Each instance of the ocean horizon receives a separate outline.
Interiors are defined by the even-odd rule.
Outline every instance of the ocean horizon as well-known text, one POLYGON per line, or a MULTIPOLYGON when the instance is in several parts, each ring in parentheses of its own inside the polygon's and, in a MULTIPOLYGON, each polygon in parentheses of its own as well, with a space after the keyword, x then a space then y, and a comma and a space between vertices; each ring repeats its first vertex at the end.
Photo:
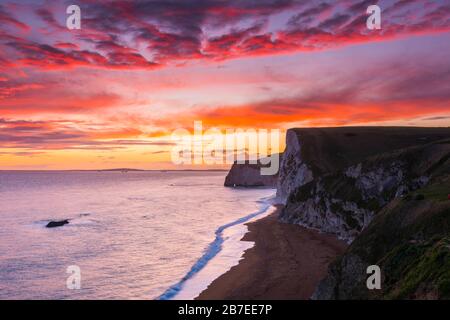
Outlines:
POLYGON ((237 189, 223 187, 225 172, 214 170, 199 171, 189 170, 176 171, 168 170, 148 171, 132 170, 124 174, 113 170, 65 171, 0 171, 0 222, 3 227, 0 233, 0 249, 2 253, 0 260, 0 299, 193 299, 216 278, 237 264, 244 251, 253 245, 240 240, 247 230, 244 223, 268 213, 271 206, 269 200, 275 190, 266 188, 248 189, 237 189), (81 286, 79 290, 68 289, 66 282, 70 275, 66 271, 69 266, 78 266, 81 272, 81 286), (48 222, 68 219, 69 223, 59 228, 45 228, 48 222))

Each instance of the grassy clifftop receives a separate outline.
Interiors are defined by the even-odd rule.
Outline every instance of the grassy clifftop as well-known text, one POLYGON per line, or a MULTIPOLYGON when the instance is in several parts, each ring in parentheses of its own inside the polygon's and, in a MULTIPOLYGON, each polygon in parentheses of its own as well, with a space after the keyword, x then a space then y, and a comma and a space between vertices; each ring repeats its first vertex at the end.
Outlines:
POLYGON ((450 192, 450 128, 360 127, 316 128, 292 129, 288 131, 287 145, 279 179, 278 192, 285 200, 285 206, 280 215, 280 221, 304 225, 329 233, 333 233, 352 243, 347 252, 331 265, 328 274, 318 287, 312 298, 320 299, 450 299, 450 192), (369 265, 379 265, 382 273, 382 288, 378 290, 369 290, 366 285, 367 275, 366 270, 369 265))
POLYGON ((286 147, 281 165, 277 187, 277 196, 284 204, 294 190, 307 183, 323 176, 339 172, 349 167, 362 162, 371 157, 414 146, 425 145, 439 140, 450 139, 450 128, 389 127, 341 127, 337 128, 297 128, 288 130, 286 137, 286 147))
POLYGON ((310 168, 316 176, 326 173, 334 172, 360 162, 371 156, 382 154, 407 147, 425 144, 435 141, 450 138, 450 128, 399 127, 338 127, 334 128, 302 128, 290 129, 295 132, 302 147, 301 156, 303 160, 310 168))
POLYGON ((373 221, 355 240, 349 248, 347 252, 330 266, 328 276, 322 281, 313 297, 317 299, 450 299, 450 201, 448 197, 450 190, 450 162, 448 159, 440 169, 440 174, 434 177, 428 185, 413 192, 401 198, 396 198, 377 213, 373 221), (382 273, 382 290, 368 290, 366 286, 366 267, 374 264, 380 266, 382 273))

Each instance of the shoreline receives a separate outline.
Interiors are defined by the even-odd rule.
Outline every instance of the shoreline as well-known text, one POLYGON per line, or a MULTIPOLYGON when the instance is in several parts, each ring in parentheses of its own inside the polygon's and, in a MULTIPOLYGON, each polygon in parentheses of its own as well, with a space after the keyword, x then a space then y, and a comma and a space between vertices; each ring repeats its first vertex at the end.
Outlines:
POLYGON ((188 272, 177 282, 168 288, 160 295, 155 299, 160 300, 168 300, 193 299, 206 289, 212 282, 226 272, 235 265, 237 265, 248 247, 249 248, 253 245, 248 242, 242 242, 241 239, 248 231, 247 224, 260 219, 268 214, 270 215, 269 210, 274 210, 271 200, 273 196, 264 197, 256 201, 259 205, 259 209, 255 212, 251 213, 232 221, 218 227, 215 232, 215 238, 208 246, 201 257, 193 264, 188 272), (235 229, 240 227, 245 229, 239 231, 235 229), (225 265, 226 269, 220 271, 225 265), (240 252, 239 256, 235 253, 240 252))
POLYGON ((348 245, 333 235, 325 234, 297 225, 281 223, 277 219, 281 207, 279 205, 274 212, 265 217, 246 224, 248 231, 241 240, 254 242, 253 246, 246 251, 238 264, 212 282, 195 300, 237 300, 272 299, 305 300, 310 298, 319 282, 326 274, 328 266, 336 257, 344 252, 348 245))

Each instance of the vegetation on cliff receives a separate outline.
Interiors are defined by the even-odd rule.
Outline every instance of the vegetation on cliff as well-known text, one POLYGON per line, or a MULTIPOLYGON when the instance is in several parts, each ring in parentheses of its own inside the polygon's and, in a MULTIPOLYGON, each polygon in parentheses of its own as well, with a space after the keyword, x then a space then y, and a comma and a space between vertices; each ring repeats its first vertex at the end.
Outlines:
POLYGON ((336 234, 352 243, 347 251, 330 266, 328 274, 321 282, 312 298, 317 299, 450 299, 450 181, 450 128, 408 128, 355 127, 341 128, 291 129, 288 135, 284 161, 281 168, 278 191, 285 199, 285 206, 280 216, 282 222, 299 224, 326 232, 336 234), (382 288, 378 290, 369 290, 366 284, 367 268, 370 264, 380 266, 382 275, 382 288))
POLYGON ((448 197, 450 186, 450 163, 448 160, 441 169, 448 172, 443 173, 433 179, 428 185, 405 196, 394 200, 377 213, 373 221, 355 240, 344 255, 335 261, 330 267, 328 275, 321 283, 313 297, 317 299, 450 299, 450 201, 448 197), (379 265, 382 273, 382 285, 381 290, 368 290, 366 286, 366 268, 370 265, 379 265))
POLYGON ((279 219, 285 222, 301 224, 335 234, 344 239, 351 241, 370 223, 376 213, 394 198, 403 196, 427 184, 432 176, 436 176, 444 165, 450 154, 450 144, 445 140, 418 146, 406 148, 370 157, 364 161, 340 171, 321 176, 304 185, 299 186, 292 191, 279 219))

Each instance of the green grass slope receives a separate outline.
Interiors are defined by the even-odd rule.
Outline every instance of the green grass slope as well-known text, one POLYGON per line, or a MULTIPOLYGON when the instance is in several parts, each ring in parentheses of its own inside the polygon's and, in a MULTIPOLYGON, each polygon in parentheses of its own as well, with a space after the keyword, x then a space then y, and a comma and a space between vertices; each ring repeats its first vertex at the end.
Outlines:
POLYGON ((334 262, 330 267, 328 276, 320 284, 312 298, 319 299, 450 299, 450 201, 448 197, 450 190, 450 160, 447 159, 442 165, 428 185, 401 198, 394 199, 378 213, 370 225, 355 240, 344 255, 334 262), (368 290, 366 286, 366 267, 374 264, 380 266, 382 273, 382 290, 368 290))
POLYGON ((292 129, 297 135, 302 147, 301 155, 303 160, 311 169, 316 177, 325 173, 333 172, 350 166, 360 162, 369 157, 416 145, 426 144, 431 142, 450 138, 450 128, 404 127, 338 127, 334 128, 300 128, 292 129))

